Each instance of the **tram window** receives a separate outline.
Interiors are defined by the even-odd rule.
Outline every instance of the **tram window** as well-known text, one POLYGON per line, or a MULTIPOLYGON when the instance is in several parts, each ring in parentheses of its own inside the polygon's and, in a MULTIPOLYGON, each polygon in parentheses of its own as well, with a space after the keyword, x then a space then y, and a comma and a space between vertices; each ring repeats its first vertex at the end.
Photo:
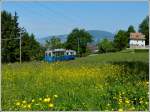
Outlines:
POLYGON ((51 53, 49 53, 49 56, 51 56, 51 53))
POLYGON ((52 52, 53 56, 55 56, 55 54, 56 53, 52 52))
POLYGON ((62 56, 62 52, 60 52, 60 56, 62 56))
POLYGON ((62 52, 62 57, 64 54, 64 52, 62 52))

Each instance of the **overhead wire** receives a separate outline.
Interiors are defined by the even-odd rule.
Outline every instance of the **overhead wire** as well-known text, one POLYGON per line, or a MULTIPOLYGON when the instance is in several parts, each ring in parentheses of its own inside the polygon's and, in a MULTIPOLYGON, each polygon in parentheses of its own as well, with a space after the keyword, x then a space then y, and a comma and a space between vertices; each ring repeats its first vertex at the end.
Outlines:
POLYGON ((75 19, 74 20, 72 16, 69 16, 59 11, 57 10, 59 9, 55 10, 53 8, 49 7, 46 5, 45 5, 38 3, 39 6, 42 6, 40 7, 48 11, 48 13, 52 13, 57 16, 61 16, 59 17, 66 19, 64 20, 68 20, 66 21, 71 23, 68 24, 71 24, 76 27, 83 26, 85 25, 82 23, 78 23, 75 19))

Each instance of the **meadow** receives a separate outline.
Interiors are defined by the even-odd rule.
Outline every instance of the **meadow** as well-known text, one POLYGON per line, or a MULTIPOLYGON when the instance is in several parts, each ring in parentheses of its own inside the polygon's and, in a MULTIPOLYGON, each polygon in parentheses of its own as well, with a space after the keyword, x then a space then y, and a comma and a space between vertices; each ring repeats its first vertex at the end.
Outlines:
POLYGON ((1 99, 2 110, 65 110, 96 110, 125 111, 123 110, 130 111, 136 110, 137 111, 143 110, 144 111, 149 109, 149 103, 148 99, 149 94, 148 90, 149 82, 149 57, 148 52, 136 52, 122 52, 102 54, 85 57, 70 61, 50 63, 44 62, 25 62, 21 64, 17 63, 7 64, 2 64, 2 101, 1 99))

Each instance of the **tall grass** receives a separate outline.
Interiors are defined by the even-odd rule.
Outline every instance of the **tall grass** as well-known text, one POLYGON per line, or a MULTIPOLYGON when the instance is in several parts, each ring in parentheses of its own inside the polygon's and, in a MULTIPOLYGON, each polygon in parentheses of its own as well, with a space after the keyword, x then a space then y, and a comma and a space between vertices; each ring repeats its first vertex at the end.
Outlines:
POLYGON ((144 52, 145 53, 116 53, 104 54, 96 56, 90 57, 82 58, 72 61, 51 63, 41 62, 33 62, 20 64, 16 63, 12 64, 6 64, 2 65, 2 109, 5 110, 120 110, 118 111, 127 110, 148 110, 148 53, 144 52), (52 101, 47 101, 48 97, 52 101), (54 98, 54 96, 58 96, 58 98, 54 98))

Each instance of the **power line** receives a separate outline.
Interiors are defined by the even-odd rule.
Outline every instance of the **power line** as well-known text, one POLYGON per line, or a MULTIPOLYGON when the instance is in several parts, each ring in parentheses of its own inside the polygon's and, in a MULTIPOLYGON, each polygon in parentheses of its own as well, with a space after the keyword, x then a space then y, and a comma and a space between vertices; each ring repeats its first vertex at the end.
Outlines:
POLYGON ((75 19, 70 18, 70 16, 68 16, 59 11, 58 12, 58 8, 57 10, 51 9, 53 8, 48 7, 45 5, 40 4, 41 7, 44 8, 49 11, 50 10, 53 14, 60 15, 60 16, 65 18, 66 19, 71 22, 72 26, 73 25, 77 24, 75 25, 79 26, 81 25, 84 26, 83 23, 76 23, 75 19), (76 24, 74 24, 74 23, 75 23, 76 24))
POLYGON ((18 39, 20 40, 19 49, 20 47, 20 65, 22 61, 22 53, 21 55, 22 50, 21 43, 22 33, 20 33, 20 38, 16 38, 6 39, 2 39, 0 40, 4 40, 8 41, 6 40, 18 39))
MULTIPOLYGON (((73 26, 71 24, 65 24, 64 22, 56 21, 57 20, 52 18, 52 17, 49 17, 47 13, 50 13, 51 14, 50 12, 47 12, 47 10, 45 10, 43 8, 38 8, 38 13, 37 10, 34 10, 30 8, 30 10, 29 11, 30 11, 30 13, 33 13, 33 14, 36 17, 35 15, 38 15, 44 18, 44 19, 47 19, 48 21, 46 21, 46 22, 49 22, 51 24, 51 23, 58 23, 58 24, 61 24, 63 26, 66 27, 66 25, 69 25, 71 27, 73 26), (44 12, 44 13, 39 13, 39 10, 44 12), (46 17, 44 13, 46 13, 47 14, 46 17)), ((27 10, 29 7, 25 6, 25 5, 21 5, 21 8, 24 8, 25 10, 24 11, 26 11, 28 14, 29 12, 27 12, 27 10)), ((58 30, 58 27, 57 30, 58 30)), ((53 28, 54 29, 54 27, 53 28)), ((45 22, 45 21, 44 21, 45 22)), ((48 25, 48 24, 47 24, 48 25)))
POLYGON ((18 38, 11 38, 9 39, 0 39, 3 40, 9 40, 16 39, 20 39, 18 38))

